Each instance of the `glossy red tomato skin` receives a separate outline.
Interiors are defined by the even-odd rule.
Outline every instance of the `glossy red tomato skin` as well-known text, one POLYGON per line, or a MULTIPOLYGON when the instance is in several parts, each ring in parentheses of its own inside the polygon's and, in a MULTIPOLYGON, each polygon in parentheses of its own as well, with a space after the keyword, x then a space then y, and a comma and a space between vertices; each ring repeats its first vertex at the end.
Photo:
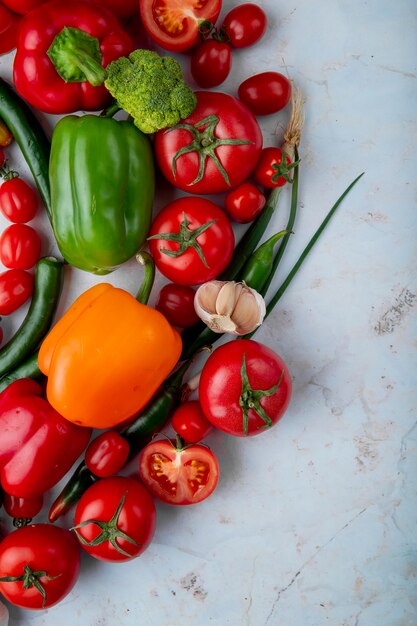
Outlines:
POLYGON ((194 306, 195 290, 189 286, 172 283, 168 283, 161 289, 156 303, 155 308, 164 315, 171 325, 181 328, 187 328, 197 323, 200 319, 196 314, 194 306))
POLYGON ((228 193, 225 199, 225 209, 230 218, 235 222, 240 223, 248 223, 254 220, 264 207, 266 202, 265 196, 256 186, 249 182, 245 182, 240 185, 228 193))
POLYGON ((205 438, 213 428, 212 424, 209 422, 204 414, 198 401, 188 401, 181 404, 174 413, 171 420, 171 424, 176 433, 188 443, 197 443, 205 438))
POLYGON ((289 103, 291 96, 291 83, 285 76, 277 72, 265 72, 250 77, 241 83, 238 89, 238 97, 251 111, 255 115, 269 115, 277 112, 283 109, 289 103))
POLYGON ((197 241, 202 248, 208 267, 206 267, 194 248, 189 248, 179 256, 174 258, 162 252, 163 249, 178 251, 179 243, 160 239, 150 239, 149 244, 151 254, 159 271, 170 280, 178 284, 191 286, 203 283, 218 276, 228 264, 232 256, 234 248, 234 235, 232 227, 226 215, 219 207, 209 200, 187 196, 175 200, 164 207, 157 216, 152 225, 149 237, 165 233, 179 232, 185 214, 190 223, 189 227, 193 230, 212 220, 216 220, 206 231, 197 237, 197 241))
POLYGON ((88 446, 85 453, 85 462, 89 470, 96 476, 103 478, 110 477, 118 473, 124 466, 128 458, 130 449, 127 441, 115 430, 110 430, 102 433, 92 440, 88 446))
POLYGON ((36 214, 38 202, 34 191, 31 186, 26 183, 23 179, 16 177, 6 181, 0 186, 0 209, 4 216, 10 221, 17 223, 25 223, 31 220, 36 214))
POLYGON ((223 24, 225 30, 230 40, 230 44, 235 48, 244 48, 253 45, 262 38, 266 30, 267 24, 267 18, 265 12, 258 5, 251 3, 245 3, 234 7, 225 17, 223 24))
POLYGON ((36 230, 26 224, 12 224, 2 232, 0 239, 0 261, 6 267, 12 269, 29 269, 34 266, 40 257, 41 247, 41 240, 36 230))
POLYGON ((181 449, 177 449, 174 442, 159 439, 151 442, 142 449, 139 458, 139 475, 144 483, 153 495, 164 502, 175 505, 191 505, 202 501, 212 494, 219 481, 219 467, 217 459, 211 450, 205 446, 196 444, 187 446, 181 449), (172 477, 171 482, 167 477, 167 473, 172 477), (200 478, 201 482, 197 482, 196 477, 200 478), (166 468, 162 473, 160 468, 166 468), (191 479, 194 484, 189 484, 191 479))
MULTIPOLYGON (((290 402, 292 385, 288 369, 282 358, 269 348, 260 343, 250 340, 240 340, 226 343, 218 348, 211 354, 202 370, 199 387, 199 398, 204 414, 213 425, 226 433, 237 436, 245 436, 243 425, 243 412, 239 402, 242 391, 242 379, 241 375, 242 359, 245 354, 248 378, 253 389, 267 390, 276 385, 283 372, 283 378, 276 392, 272 395, 263 397, 260 403, 274 425, 283 416, 290 402)), ((265 423, 254 410, 250 409, 249 414, 248 435, 257 435, 270 429, 264 427, 265 423)))
POLYGON ((199 24, 206 20, 215 24, 222 5, 221 0, 140 0, 140 11, 142 21, 148 34, 153 41, 164 49, 176 52, 182 52, 191 48, 197 43, 199 36, 199 24))
POLYGON ((213 39, 207 39, 194 50, 191 59, 191 74, 198 85, 206 89, 218 86, 226 79, 230 72, 232 65, 232 55, 230 46, 224 42, 219 42, 213 39))
POLYGON ((25 270, 15 269, 10 269, 0 274, 0 315, 9 315, 22 306, 31 296, 33 292, 34 282, 34 276, 25 270))
MULTIPOLYGON (((278 187, 284 186, 287 182, 284 177, 280 176, 274 182, 272 178, 276 172, 273 165, 281 165, 283 158, 283 154, 281 148, 267 147, 262 150, 259 160, 253 172, 253 177, 256 182, 266 188, 271 189, 278 187)), ((287 154, 286 156, 286 164, 291 165, 291 160, 287 154)))
POLYGON ((46 592, 46 601, 44 607, 42 594, 34 587, 24 590, 22 582, 0 582, 0 591, 8 601, 17 606, 30 609, 39 609, 51 607, 64 598, 71 590, 78 578, 80 566, 80 552, 77 543, 68 531, 56 526, 48 524, 34 524, 16 530, 5 537, 0 544, 0 577, 11 576, 22 576, 24 565, 29 565, 32 571, 45 571, 50 580, 43 576, 40 581, 46 592))
MULTIPOLYGON (((142 484, 132 478, 118 476, 114 477, 101 479, 88 488, 81 498, 76 509, 74 521, 74 527, 87 520, 109 521, 116 511, 121 499, 125 497, 124 503, 117 521, 117 527, 123 532, 136 541, 138 546, 122 538, 117 539, 118 545, 132 556, 129 557, 119 552, 108 540, 96 546, 81 545, 84 550, 96 559, 114 562, 124 562, 136 557, 143 553, 150 543, 153 537, 156 525, 156 511, 152 496, 142 484)), ((95 524, 91 523, 79 528, 78 532, 88 541, 95 539, 100 533, 100 528, 95 524)))
POLYGON ((9 516, 15 518, 20 518, 31 519, 37 515, 41 511, 43 504, 43 495, 38 496, 31 498, 23 498, 14 496, 4 493, 3 500, 4 509, 9 516))
POLYGON ((210 194, 228 191, 243 182, 249 177, 259 158, 262 147, 262 134, 257 120, 244 104, 232 96, 216 91, 196 91, 197 107, 191 115, 181 122, 194 126, 209 116, 215 115, 219 120, 215 127, 214 134, 215 139, 231 138, 250 142, 245 144, 235 145, 222 145, 215 148, 215 153, 228 174, 230 185, 223 177, 211 158, 206 158, 203 178, 196 183, 192 182, 197 178, 199 167, 199 159, 196 151, 181 155, 176 162, 176 173, 172 170, 174 157, 180 149, 190 144, 194 140, 191 131, 184 129, 156 132, 154 145, 157 162, 163 174, 171 184, 188 193, 199 194, 210 194))

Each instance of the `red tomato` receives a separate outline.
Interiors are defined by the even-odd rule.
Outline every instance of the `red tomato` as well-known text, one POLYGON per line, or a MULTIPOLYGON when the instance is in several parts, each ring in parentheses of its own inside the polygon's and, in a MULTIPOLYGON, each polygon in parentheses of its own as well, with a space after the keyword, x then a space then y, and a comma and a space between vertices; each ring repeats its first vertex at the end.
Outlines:
POLYGON ((232 96, 220 92, 196 91, 197 106, 193 113, 179 124, 169 129, 159 131, 155 136, 155 149, 157 161, 165 177, 175 186, 190 193, 199 194, 212 194, 230 190, 246 180, 258 161, 262 147, 262 134, 257 120, 244 104, 232 96))
POLYGON ((33 189, 25 181, 18 177, 16 177, 4 182, 0 188, 0 209, 5 217, 11 221, 17 223, 24 223, 30 221, 35 216, 37 209, 37 198, 33 189))
POLYGON ((199 318, 195 312, 194 303, 195 291, 189 286, 172 283, 168 283, 161 289, 155 308, 165 316, 171 325, 183 328, 189 327, 199 322, 199 318))
POLYGON ((248 223, 254 220, 264 207, 266 202, 266 198, 256 186, 246 181, 228 193, 225 199, 225 209, 231 219, 236 222, 241 223, 248 223))
POLYGON ((288 103, 291 97, 291 82, 283 75, 277 72, 265 72, 250 77, 241 83, 238 89, 238 96, 243 103, 256 115, 268 115, 282 110, 288 103))
POLYGON ((219 207, 209 200, 189 196, 177 199, 163 208, 157 216, 153 223, 150 231, 149 242, 150 252, 159 271, 170 280, 181 285, 194 285, 203 283, 218 276, 228 264, 232 256, 234 248, 234 234, 230 222, 225 214, 219 207))
POLYGON ((211 88, 219 85, 226 79, 230 72, 232 64, 232 56, 230 46, 226 43, 211 39, 207 39, 199 46, 194 51, 191 58, 191 73, 194 79, 199 86, 205 88, 211 88))
POLYGON ((232 435, 239 436, 260 434, 279 420, 287 409, 291 395, 291 378, 286 364, 274 351, 260 343, 250 340, 240 340, 226 343, 215 350, 208 359, 202 371, 199 387, 199 398, 204 413, 211 423, 218 428, 232 435))
POLYGON ((233 8, 226 16, 223 23, 224 29, 230 40, 230 44, 236 48, 242 48, 250 46, 254 44, 261 39, 265 32, 267 24, 267 18, 265 13, 258 5, 250 3, 241 4, 233 8))
POLYGON ((0 591, 8 601, 17 606, 32 609, 41 609, 51 607, 65 597, 73 587, 78 577, 80 564, 80 554, 78 546, 69 532, 59 527, 48 524, 38 524, 23 527, 9 534, 0 542, 0 591), (4 579, 9 578, 19 578, 18 582, 10 582, 4 579))
POLYGON ((24 270, 16 269, 11 269, 0 274, 0 315, 9 315, 15 311, 27 301, 32 295, 34 284, 34 279, 33 275, 24 270))
POLYGON ((253 177, 258 184, 270 189, 283 186, 288 182, 292 182, 290 171, 296 163, 292 163, 288 155, 286 155, 285 163, 283 163, 283 154, 281 148, 270 147, 263 149, 259 160, 253 172, 253 177))
POLYGON ((13 224, 4 230, 0 238, 0 258, 1 262, 5 267, 15 269, 29 269, 34 266, 40 257, 41 245, 40 237, 35 229, 25 224, 13 224))
POLYGON ((20 19, 18 16, 11 12, 4 6, 0 2, 0 55, 8 53, 16 47, 20 19))
POLYGON ((156 522, 156 511, 152 497, 143 485, 131 478, 119 476, 110 478, 104 478, 91 485, 81 498, 76 509, 74 523, 74 530, 83 548, 92 556, 100 560, 119 562, 129 560, 142 554, 151 541, 155 530, 156 522))
POLYGON ((116 430, 109 430, 99 435, 91 441, 86 450, 85 455, 85 462, 89 470, 96 476, 103 478, 112 476, 118 473, 126 463, 129 455, 129 444, 116 430))
POLYGON ((141 452, 139 458, 139 473, 142 480, 154 496, 167 503, 177 505, 187 505, 197 503, 207 498, 214 490, 217 485, 219 477, 219 467, 217 459, 210 449, 202 445, 191 445, 183 447, 172 441, 159 439, 151 442, 141 452))
POLYGON ((190 48, 197 42, 199 35, 199 26, 203 21, 216 22, 222 4, 221 0, 140 0, 140 10, 142 21, 149 35, 155 43, 165 49, 178 52, 184 51, 190 48))
POLYGON ((176 433, 188 443, 197 443, 206 437, 212 429, 212 425, 205 416, 198 401, 188 401, 183 403, 177 408, 172 417, 171 423, 176 433))
POLYGON ((31 521, 41 510, 43 505, 43 495, 31 498, 23 498, 10 495, 5 492, 4 495, 4 507, 7 514, 14 519, 14 525, 17 526, 25 525, 31 521))

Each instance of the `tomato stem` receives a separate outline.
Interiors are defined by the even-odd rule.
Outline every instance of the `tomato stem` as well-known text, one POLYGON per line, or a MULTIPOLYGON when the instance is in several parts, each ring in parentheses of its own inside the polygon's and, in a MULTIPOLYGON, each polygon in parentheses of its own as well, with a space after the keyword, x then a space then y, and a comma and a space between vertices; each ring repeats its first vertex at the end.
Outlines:
POLYGON ((172 175, 176 178, 176 163, 179 157, 190 152, 197 152, 199 163, 199 168, 197 176, 190 184, 190 186, 195 184, 202 180, 204 173, 207 158, 211 158, 213 162, 223 177, 228 186, 230 186, 230 181, 226 171, 215 152, 218 147, 224 145, 235 145, 250 144, 254 142, 246 140, 227 138, 217 138, 214 133, 219 120, 218 116, 213 114, 195 123, 194 125, 186 123, 180 123, 164 131, 167 133, 177 129, 184 129, 189 131, 193 138, 191 142, 177 151, 172 161, 172 175), (202 130, 197 130, 202 127, 206 127, 202 130))
POLYGON ((47 575, 47 572, 43 571, 33 571, 29 565, 25 565, 23 569, 24 573, 20 576, 6 576, 0 578, 0 582, 16 582, 23 581, 23 589, 29 589, 34 586, 41 595, 42 595, 43 599, 42 607, 44 607, 46 603, 47 597, 45 588, 41 585, 40 578, 45 578, 48 580, 53 580, 59 577, 61 574, 52 577, 47 575))
POLYGON ((117 507, 115 512, 110 520, 106 522, 99 520, 92 519, 86 520, 71 528, 76 534, 78 539, 82 545, 89 546, 97 546, 107 541, 120 553, 130 558, 134 556, 121 548, 117 543, 117 539, 123 539, 137 546, 141 545, 128 535, 119 529, 117 525, 118 519, 124 504, 127 491, 122 497, 117 507), (100 534, 92 540, 88 541, 79 533, 78 529, 89 524, 96 524, 101 530, 100 534))

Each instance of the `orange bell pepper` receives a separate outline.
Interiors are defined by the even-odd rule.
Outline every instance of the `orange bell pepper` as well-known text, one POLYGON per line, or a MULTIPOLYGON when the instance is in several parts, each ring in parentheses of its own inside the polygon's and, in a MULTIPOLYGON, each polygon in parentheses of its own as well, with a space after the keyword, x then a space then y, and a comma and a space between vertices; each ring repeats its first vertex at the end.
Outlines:
POLYGON ((47 387, 47 398, 51 405, 64 417, 75 424, 97 428, 109 428, 123 422, 141 410, 176 364, 180 356, 182 344, 180 336, 160 313, 154 309, 138 302, 130 293, 106 283, 99 283, 86 291, 77 299, 44 339, 40 349, 38 360, 41 371, 48 376, 47 387))

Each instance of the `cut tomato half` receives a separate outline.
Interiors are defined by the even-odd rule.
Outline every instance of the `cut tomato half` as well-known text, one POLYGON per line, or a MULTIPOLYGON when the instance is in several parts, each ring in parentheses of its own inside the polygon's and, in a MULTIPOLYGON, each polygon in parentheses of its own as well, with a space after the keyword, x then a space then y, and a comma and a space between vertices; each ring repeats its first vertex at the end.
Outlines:
POLYGON ((217 459, 214 454, 208 447, 200 445, 187 445, 183 447, 174 441, 162 439, 149 443, 142 451, 139 458, 139 473, 142 480, 154 496, 167 503, 178 505, 185 505, 197 503, 207 498, 214 490, 217 485, 219 477, 219 467, 217 459))
POLYGON ((141 18, 145 28, 153 41, 163 48, 171 51, 180 52, 190 49, 197 41, 199 36, 199 27, 202 21, 209 21, 213 23, 217 20, 222 4, 221 0, 140 0, 140 8, 141 18))

